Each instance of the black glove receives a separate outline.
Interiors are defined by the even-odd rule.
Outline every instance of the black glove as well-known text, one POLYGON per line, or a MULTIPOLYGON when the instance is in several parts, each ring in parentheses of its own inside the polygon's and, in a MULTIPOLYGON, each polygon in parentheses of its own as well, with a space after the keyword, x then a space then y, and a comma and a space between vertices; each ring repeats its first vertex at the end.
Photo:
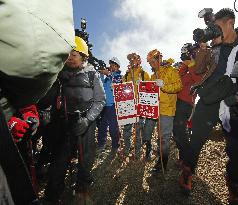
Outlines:
POLYGON ((234 95, 232 95, 228 97, 227 96, 224 100, 226 105, 229 106, 233 106, 237 104, 238 103, 237 98, 238 98, 238 94, 234 95))
POLYGON ((90 123, 90 121, 85 117, 81 118, 80 118, 78 122, 78 127, 79 125, 78 129, 78 133, 77 134, 79 135, 83 135, 87 130, 90 123))

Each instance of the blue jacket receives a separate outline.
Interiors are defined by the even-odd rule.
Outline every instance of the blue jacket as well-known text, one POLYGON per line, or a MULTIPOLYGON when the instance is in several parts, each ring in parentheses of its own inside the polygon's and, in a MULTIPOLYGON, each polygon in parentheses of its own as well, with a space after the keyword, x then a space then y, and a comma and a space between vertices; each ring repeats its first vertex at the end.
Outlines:
POLYGON ((112 83, 122 83, 122 80, 121 71, 115 71, 117 72, 113 72, 111 75, 107 76, 101 75, 101 78, 106 95, 106 105, 104 106, 113 106, 114 104, 114 99, 113 92, 112 83))

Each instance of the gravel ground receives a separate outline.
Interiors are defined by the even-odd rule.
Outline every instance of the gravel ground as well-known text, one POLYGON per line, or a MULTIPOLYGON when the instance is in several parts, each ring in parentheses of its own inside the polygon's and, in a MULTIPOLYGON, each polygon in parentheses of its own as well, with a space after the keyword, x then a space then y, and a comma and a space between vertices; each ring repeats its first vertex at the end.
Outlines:
MULTIPOLYGON (((191 194, 188 198, 182 194, 177 182, 180 171, 175 164, 177 151, 174 142, 171 140, 171 152, 167 170, 164 177, 162 173, 156 176, 151 176, 150 170, 155 163, 156 158, 154 154, 151 161, 146 161, 145 159, 135 160, 131 158, 126 158, 124 161, 120 156, 112 157, 110 153, 110 146, 108 146, 103 154, 98 155, 92 172, 93 172, 95 180, 94 184, 90 187, 91 197, 91 201, 83 202, 76 198, 72 199, 69 194, 70 190, 66 191, 67 205, 95 204, 96 205, 140 205, 152 205, 156 204, 163 205, 216 205, 227 204, 227 189, 224 178, 225 170, 225 166, 227 159, 225 152, 225 141, 218 126, 213 132, 207 142, 204 146, 200 155, 199 163, 196 175, 193 179, 193 189, 191 194)), ((156 150, 156 144, 154 138, 153 149, 156 150)))

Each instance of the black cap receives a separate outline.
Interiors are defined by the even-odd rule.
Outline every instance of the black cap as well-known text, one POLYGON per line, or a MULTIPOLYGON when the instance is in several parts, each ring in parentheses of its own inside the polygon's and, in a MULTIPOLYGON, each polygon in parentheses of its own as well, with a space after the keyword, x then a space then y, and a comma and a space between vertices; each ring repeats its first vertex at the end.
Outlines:
POLYGON ((235 15, 233 10, 229 8, 224 8, 220 10, 215 14, 215 20, 218 20, 224 18, 235 19, 235 15))

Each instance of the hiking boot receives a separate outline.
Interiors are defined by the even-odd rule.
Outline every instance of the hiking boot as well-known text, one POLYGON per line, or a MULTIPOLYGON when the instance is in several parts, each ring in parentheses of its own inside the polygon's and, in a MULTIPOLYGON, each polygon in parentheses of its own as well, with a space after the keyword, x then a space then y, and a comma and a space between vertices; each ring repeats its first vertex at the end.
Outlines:
POLYGON ((159 162, 157 162, 153 168, 152 167, 151 173, 155 175, 160 174, 162 169, 161 163, 159 162))
POLYGON ((98 147, 96 151, 97 156, 98 155, 102 154, 105 150, 105 146, 101 147, 98 147))
POLYGON ((136 151, 135 154, 135 160, 140 160, 141 156, 141 152, 140 151, 136 151))
POLYGON ((54 201, 45 201, 44 200, 43 205, 64 205, 66 204, 62 201, 64 200, 58 200, 54 201))
POLYGON ((238 183, 236 183, 231 180, 227 177, 226 178, 226 184, 228 188, 229 195, 228 202, 229 200, 229 205, 238 205, 238 183))
POLYGON ((130 153, 130 150, 125 148, 123 151, 124 157, 128 157, 130 153))
POLYGON ((76 183, 75 190, 76 193, 88 193, 89 185, 86 183, 76 183))
MULTIPOLYGON (((156 164, 155 165, 152 170, 152 173, 155 174, 159 174, 163 171, 162 170, 161 158, 159 157, 156 164)), ((167 167, 168 160, 168 156, 163 156, 162 160, 164 171, 166 171, 167 167)))
POLYGON ((191 191, 192 187, 192 175, 191 168, 187 166, 183 165, 182 173, 180 177, 179 178, 179 184, 182 190, 182 191, 185 195, 189 195, 191 191))
POLYGON ((145 156, 147 160, 150 160, 151 158, 151 152, 152 148, 151 143, 150 141, 145 141, 146 149, 146 151, 145 156))
POLYGON ((88 192, 86 193, 77 193, 75 199, 75 203, 73 204, 78 205, 83 205, 81 204, 88 205, 92 205, 94 204, 92 198, 91 198, 89 193, 88 192))
POLYGON ((180 159, 179 159, 175 162, 175 166, 180 169, 184 168, 183 167, 183 161, 180 159))
POLYGON ((110 154, 112 156, 116 156, 116 155, 118 152, 118 148, 112 148, 110 154))
POLYGON ((42 203, 37 199, 33 201, 28 205, 42 205, 42 203))

